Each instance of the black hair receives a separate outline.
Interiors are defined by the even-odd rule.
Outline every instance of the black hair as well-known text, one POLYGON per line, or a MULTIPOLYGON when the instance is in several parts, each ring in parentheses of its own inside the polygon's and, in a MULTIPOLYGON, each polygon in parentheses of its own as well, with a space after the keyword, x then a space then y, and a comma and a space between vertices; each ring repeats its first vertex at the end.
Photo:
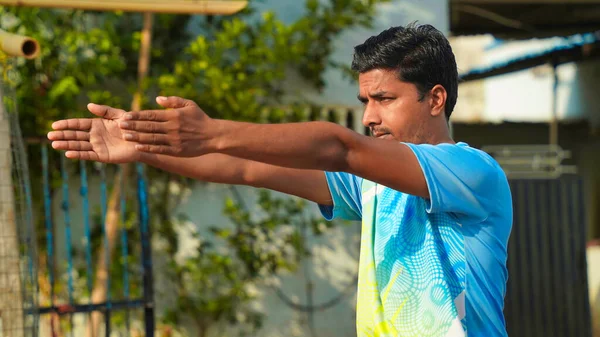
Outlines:
POLYGON ((449 119, 457 101, 458 91, 458 73, 454 54, 447 38, 438 30, 430 25, 419 25, 413 23, 404 27, 400 26, 390 28, 375 36, 369 38, 362 44, 356 46, 352 66, 352 70, 359 73, 364 73, 374 69, 382 69, 397 70, 398 78, 402 81, 414 84, 419 92, 421 101, 425 96, 435 85, 442 85, 447 92, 445 111, 446 119, 449 119))

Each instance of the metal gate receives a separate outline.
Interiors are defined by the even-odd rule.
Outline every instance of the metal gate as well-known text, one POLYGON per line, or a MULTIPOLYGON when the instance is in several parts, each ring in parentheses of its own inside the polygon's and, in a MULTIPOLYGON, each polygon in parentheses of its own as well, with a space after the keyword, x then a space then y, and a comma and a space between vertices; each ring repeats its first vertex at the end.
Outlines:
MULTIPOLYGON (((44 208, 43 220, 44 232, 37 235, 45 237, 45 247, 39 247, 47 253, 46 265, 39 266, 50 290, 49 304, 26 311, 26 315, 34 317, 55 316, 55 320, 51 319, 50 335, 55 337, 56 321, 61 325, 66 325, 65 336, 81 335, 82 327, 74 329, 74 317, 80 317, 89 325, 93 312, 102 313, 104 320, 101 325, 105 336, 110 336, 112 331, 117 330, 114 319, 116 313, 125 313, 118 330, 121 336, 129 336, 132 319, 130 313, 139 309, 143 311, 136 321, 143 325, 142 329, 147 337, 154 336, 155 322, 154 314, 152 266, 147 184, 143 164, 137 164, 132 175, 133 185, 131 189, 124 188, 123 171, 121 167, 81 161, 76 162, 65 159, 64 154, 49 149, 47 144, 32 146, 40 151, 44 208), (119 206, 119 227, 114 244, 114 259, 109 258, 107 230, 107 193, 110 183, 107 174, 108 170, 114 174, 114 184, 121 184, 119 206), (103 260, 107 271, 105 279, 106 299, 99 303, 91 300, 95 282, 99 282, 95 268, 99 263, 103 260), (104 260, 98 254, 94 257, 92 242, 95 236, 104 248, 104 260), (96 230, 94 234, 92 210, 97 205, 99 209, 96 230), (127 229, 125 212, 131 212, 134 225, 127 229), (72 212, 76 209, 83 214, 82 221, 75 221, 72 212), (111 271, 120 267, 120 279, 111 278, 111 271), (52 186, 52 175, 59 178, 60 184, 52 186), (80 270, 79 286, 76 285, 77 266, 80 270), (62 257, 58 257, 57 248, 65 249, 62 257), (53 201, 59 201, 60 208, 52 207, 53 201), (72 233, 76 230, 83 232, 78 238, 72 233), (138 290, 135 295, 130 291, 134 285, 138 290), (96 182, 93 186, 88 180, 94 178, 96 182), (85 300, 77 300, 77 292, 85 300), (128 205, 133 205, 134 209, 127 210, 128 205), (127 190, 136 191, 128 195, 127 190), (130 237, 133 232, 136 238, 130 237)), ((95 331, 91 336, 97 336, 95 331)))
POLYGON ((516 179, 510 181, 514 208, 514 222, 508 249, 508 263, 509 277, 505 302, 505 315, 509 337, 591 337, 591 321, 588 292, 586 254, 586 231, 584 189, 581 177, 574 175, 564 175, 558 179, 516 179))

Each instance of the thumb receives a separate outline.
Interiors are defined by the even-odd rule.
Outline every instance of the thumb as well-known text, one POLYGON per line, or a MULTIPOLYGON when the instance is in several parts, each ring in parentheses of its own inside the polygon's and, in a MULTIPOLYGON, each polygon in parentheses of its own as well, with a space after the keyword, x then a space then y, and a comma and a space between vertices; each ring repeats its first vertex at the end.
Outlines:
POLYGON ((166 97, 162 96, 158 96, 155 101, 160 105, 166 108, 173 108, 173 109, 186 107, 188 106, 197 105, 193 101, 179 97, 175 96, 166 97))
POLYGON ((100 117, 107 119, 117 119, 121 117, 126 112, 123 110, 114 108, 109 106, 103 105, 98 105, 93 103, 89 103, 87 107, 90 112, 100 117))

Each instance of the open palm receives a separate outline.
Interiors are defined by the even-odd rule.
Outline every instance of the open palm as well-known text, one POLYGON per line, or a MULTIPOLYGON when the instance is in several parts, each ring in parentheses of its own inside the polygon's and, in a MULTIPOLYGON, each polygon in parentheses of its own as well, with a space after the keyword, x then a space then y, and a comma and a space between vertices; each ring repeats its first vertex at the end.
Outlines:
POLYGON ((138 160, 139 153, 135 148, 135 143, 125 141, 118 124, 122 119, 125 111, 105 106, 91 104, 87 107, 92 113, 103 118, 86 118, 70 119, 57 121, 52 124, 53 131, 48 134, 48 139, 52 141, 52 145, 54 149, 67 151, 65 155, 69 158, 76 159, 97 161, 107 163, 126 163, 133 162, 138 160))

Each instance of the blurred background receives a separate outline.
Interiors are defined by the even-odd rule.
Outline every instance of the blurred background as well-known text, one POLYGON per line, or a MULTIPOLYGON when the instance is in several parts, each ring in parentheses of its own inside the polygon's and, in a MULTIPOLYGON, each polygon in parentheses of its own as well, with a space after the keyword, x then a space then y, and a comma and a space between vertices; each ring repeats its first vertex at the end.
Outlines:
POLYGON ((360 223, 321 220, 315 205, 269 191, 195 181, 139 165, 112 165, 67 161, 44 140, 53 120, 89 116, 85 106, 89 101, 128 109, 155 108, 155 95, 176 95, 195 100, 212 117, 267 123, 328 120, 365 134, 355 75, 349 71, 354 46, 389 27, 411 23, 431 24, 448 36, 455 53, 461 79, 458 103, 451 119, 453 137, 494 155, 509 177, 514 202, 514 222, 509 247, 509 278, 504 308, 509 336, 600 337, 600 93, 600 0, 340 0, 162 1, 138 0, 107 1, 0 1, 1 87, 0 127, 0 337, 45 336, 355 336, 355 309, 360 223))

